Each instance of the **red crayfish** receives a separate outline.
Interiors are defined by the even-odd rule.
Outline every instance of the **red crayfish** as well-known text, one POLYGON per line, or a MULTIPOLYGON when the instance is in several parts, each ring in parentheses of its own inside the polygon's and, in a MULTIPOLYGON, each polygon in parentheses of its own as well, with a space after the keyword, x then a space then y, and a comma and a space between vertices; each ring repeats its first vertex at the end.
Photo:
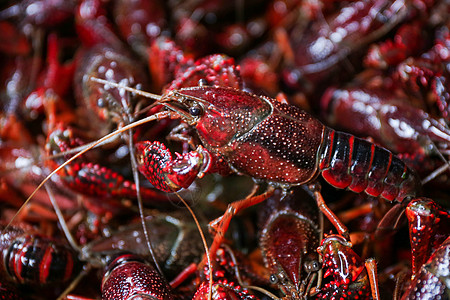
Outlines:
MULTIPOLYGON (((196 149, 173 158, 169 150, 160 142, 139 142, 136 146, 139 169, 155 187, 168 192, 172 192, 187 187, 197 178, 209 172, 227 174, 233 171, 251 176, 257 181, 267 181, 270 187, 265 193, 230 204, 224 215, 210 224, 217 232, 209 253, 212 257, 221 243, 232 216, 245 208, 265 200, 272 193, 275 186, 286 190, 292 186, 313 182, 321 171, 326 181, 338 188, 348 188, 356 192, 364 192, 373 196, 380 196, 390 201, 401 201, 414 197, 420 189, 420 184, 416 175, 399 159, 387 150, 361 139, 330 129, 302 110, 267 97, 259 96, 233 88, 214 86, 200 86, 169 91, 161 97, 153 95, 166 109, 136 123, 140 123, 164 118, 180 118, 189 125, 195 128, 202 143, 196 149)), ((348 234, 347 229, 326 206, 319 192, 315 191, 315 196, 320 208, 344 236, 348 234)), ((108 82, 93 78, 92 80, 107 84, 108 82)), ((133 124, 121 129, 127 131, 133 124)), ((99 141, 108 139, 114 132, 99 141)), ((110 83, 119 88, 125 87, 110 83)))
MULTIPOLYGON (((0 12, 0 22, 17 21, 21 47, 9 33, 0 60, 18 70, 4 69, 5 93, 0 93, 3 101, 0 128, 3 163, 0 169, 0 193, 3 207, 20 207, 29 190, 21 183, 39 180, 54 168, 52 183, 42 182, 37 189, 46 184, 70 199, 70 209, 63 209, 63 215, 45 221, 39 213, 31 220, 36 224, 64 227, 65 219, 73 225, 69 234, 80 235, 83 247, 70 242, 79 260, 92 270, 86 281, 103 273, 102 291, 84 292, 82 280, 67 299, 81 299, 102 293, 103 300, 136 297, 156 299, 256 299, 262 294, 274 299, 347 298, 378 299, 376 264, 367 257, 375 256, 380 266, 381 298, 393 290, 396 298, 422 298, 448 294, 448 275, 440 270, 448 265, 448 230, 450 214, 429 199, 420 197, 425 180, 418 180, 425 172, 402 158, 422 154, 440 154, 438 164, 427 159, 427 173, 438 169, 448 187, 448 102, 448 16, 434 12, 449 4, 437 2, 368 0, 352 2, 331 2, 276 0, 242 2, 238 24, 227 24, 236 5, 222 1, 107 1, 97 0, 69 1, 27 0, 0 12), (208 220, 214 239, 211 246, 192 229, 186 230, 188 222, 161 211, 145 209, 154 205, 166 207, 189 193, 202 221, 208 220), (222 250, 235 242, 235 223, 243 219, 257 228, 259 243, 253 238, 244 262, 232 259, 222 250), (404 269, 411 279, 385 290, 387 268, 401 259, 413 262, 404 269), (19 169, 24 158, 39 171, 39 179, 29 176, 19 184, 10 169, 19 169), (261 278, 241 278, 237 270, 248 263, 261 266, 261 278), (255 183, 252 191, 224 188, 233 178, 249 186, 243 176, 255 183), (164 229, 154 223, 146 225, 146 214, 176 222, 164 229), (408 239, 393 241, 408 219, 411 246, 403 247, 408 239), (247 208, 267 200, 258 224, 251 217, 257 212, 247 208), (125 228, 139 209, 143 232, 137 233, 137 224, 125 228), (328 125, 374 139, 375 143, 332 129, 328 125), (432 151, 418 136, 422 133, 438 146, 432 151), (38 75, 42 57, 46 50, 49 66, 38 75), (356 62, 376 39, 380 46, 373 46, 362 63, 356 62), (427 102, 418 110, 412 109, 408 100, 427 102), (339 232, 332 234, 317 207, 339 232), (305 189, 317 203, 311 203, 297 191, 305 189), (307 112, 289 103, 279 92, 288 93, 290 102, 303 105, 307 112), (112 129, 119 129, 87 145, 82 140, 96 139, 112 129), (412 135, 402 139, 404 126, 413 129, 412 135), (101 145, 101 151, 81 157, 88 150, 101 145), (145 262, 155 246, 154 265, 145 262), (200 242, 205 243, 206 257, 201 261, 200 242), (133 129, 150 121, 158 121, 157 125, 133 129), (441 111, 441 120, 425 108, 441 111), (39 44, 48 32, 48 47, 39 44), (163 138, 182 145, 163 145, 163 138), (74 30, 54 26, 67 22, 74 30), (244 191, 248 197, 230 204, 224 201, 241 199, 244 191), (159 267, 161 253, 169 260, 159 267), (68 47, 59 53, 55 42, 68 47), (170 248, 161 236, 178 245, 170 248), (155 100, 149 107, 141 96, 155 100), (162 95, 150 94, 136 89, 148 89, 162 95), (40 152, 31 158, 31 146, 40 152), (189 263, 190 267, 167 283, 189 263), (14 147, 24 151, 5 154, 14 147), (354 78, 362 67, 369 70, 354 78), (351 190, 360 196, 333 188, 351 190), (173 264, 180 251, 181 262, 173 264), (384 36, 392 31, 392 42, 384 36), (438 287, 438 292, 429 292, 430 287, 438 287), (345 69, 345 76, 333 76, 345 69), (218 50, 228 53, 208 55, 218 50), (431 41, 432 33, 442 32, 431 41), (83 116, 94 116, 96 123, 83 116), (142 174, 149 182, 141 183, 142 174), (33 38, 33 46, 25 38, 33 38)), ((26 253, 21 249, 29 245, 33 231, 24 230, 12 237, 10 227, 0 237, 4 260, 0 291, 9 290, 5 297, 13 298, 11 282, 43 287, 52 280, 42 270, 57 261, 31 251, 26 253), (38 260, 29 283, 22 274, 29 253, 38 260)), ((74 275, 68 262, 63 264, 70 276, 61 276, 70 281, 74 275)), ((51 240, 42 238, 42 248, 53 249, 51 240)), ((439 189, 435 202, 445 203, 439 189)), ((426 185, 423 195, 435 197, 426 185)), ((11 208, 1 218, 11 220, 11 208)))

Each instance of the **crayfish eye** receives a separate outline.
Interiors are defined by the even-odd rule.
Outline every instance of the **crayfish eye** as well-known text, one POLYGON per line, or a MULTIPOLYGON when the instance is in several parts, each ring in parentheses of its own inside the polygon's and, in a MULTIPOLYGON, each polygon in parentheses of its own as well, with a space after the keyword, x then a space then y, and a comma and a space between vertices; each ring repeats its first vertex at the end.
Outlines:
POLYGON ((317 272, 320 268, 320 265, 318 261, 314 260, 307 262, 304 263, 304 267, 305 271, 309 273, 313 272, 317 272))
POLYGON ((201 78, 198 82, 198 86, 207 86, 208 83, 207 80, 202 78, 202 80, 201 78))
POLYGON ((202 108, 200 106, 196 105, 189 108, 189 113, 193 116, 200 116, 202 113, 202 108))
POLYGON ((270 281, 273 285, 274 284, 278 283, 278 278, 275 274, 271 274, 270 277, 270 281))
POLYGON ((97 98, 97 105, 99 108, 103 108, 106 107, 106 104, 104 99, 103 98, 99 98, 98 100, 97 98))

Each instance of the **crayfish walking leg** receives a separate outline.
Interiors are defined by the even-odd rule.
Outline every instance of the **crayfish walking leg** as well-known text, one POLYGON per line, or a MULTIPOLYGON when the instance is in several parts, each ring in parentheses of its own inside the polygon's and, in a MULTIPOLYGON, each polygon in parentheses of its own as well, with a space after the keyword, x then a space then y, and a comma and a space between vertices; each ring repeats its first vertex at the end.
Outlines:
POLYGON ((249 207, 260 203, 268 198, 273 195, 275 190, 273 187, 269 187, 265 193, 255 196, 251 196, 241 200, 232 203, 228 205, 226 212, 220 217, 209 224, 211 228, 215 231, 215 236, 209 251, 211 256, 214 257, 217 250, 223 241, 224 236, 228 228, 231 221, 232 217, 241 211, 249 207))

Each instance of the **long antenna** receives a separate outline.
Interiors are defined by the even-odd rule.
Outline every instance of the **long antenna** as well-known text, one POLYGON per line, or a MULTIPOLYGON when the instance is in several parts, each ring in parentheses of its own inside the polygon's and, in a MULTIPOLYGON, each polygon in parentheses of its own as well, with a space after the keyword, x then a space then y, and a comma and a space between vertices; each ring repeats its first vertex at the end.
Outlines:
POLYGON ((422 178, 421 184, 423 185, 434 179, 438 176, 440 175, 450 168, 450 163, 443 155, 439 150, 439 149, 433 141, 428 137, 428 141, 436 151, 439 157, 444 163, 443 165, 435 170, 430 174, 423 179, 422 178))
POLYGON ((192 216, 201 236, 201 237, 205 250, 206 257, 209 265, 209 283, 208 300, 212 300, 212 292, 213 276, 213 272, 212 267, 211 258, 209 254, 209 248, 207 244, 206 239, 196 216, 193 211, 185 200, 176 192, 174 192, 180 200, 186 207, 192 216))
POLYGON ((14 220, 37 192, 49 179, 63 168, 76 159, 88 151, 100 144, 112 138, 116 135, 124 132, 135 127, 146 123, 155 120, 159 120, 165 118, 173 118, 179 115, 175 112, 171 111, 163 111, 150 116, 123 127, 101 138, 95 142, 91 143, 90 146, 75 155, 62 164, 48 175, 35 189, 31 194, 26 200, 7 225, 4 230, 6 230, 11 225, 14 220))
POLYGON ((143 91, 133 88, 119 84, 115 83, 105 80, 95 77, 90 76, 90 80, 95 82, 100 83, 114 87, 119 88, 121 88, 125 90, 142 96, 148 98, 153 99, 158 101, 162 99, 161 95, 151 93, 143 91))
POLYGON ((145 221, 144 210, 143 206, 141 193, 140 188, 140 182, 139 175, 137 169, 137 163, 135 154, 133 150, 133 140, 131 129, 130 130, 129 138, 128 142, 130 149, 130 157, 132 168, 133 175, 135 183, 138 206, 143 232, 149 252, 156 267, 160 274, 163 274, 162 270, 158 262, 152 245, 150 240, 149 235, 145 221))
POLYGON ((52 205, 58 218, 60 225, 68 241, 72 248, 73 248, 79 253, 81 253, 81 249, 75 240, 69 229, 62 212, 56 199, 51 188, 50 187, 48 183, 44 185, 52 205))
MULTIPOLYGON (((138 206, 143 232, 149 252, 156 267, 160 274, 163 274, 162 270, 156 258, 156 256, 150 240, 148 231, 146 225, 144 215, 144 210, 143 206, 141 193, 140 188, 140 182, 139 175, 137 169, 137 163, 134 151, 133 152, 134 144, 132 138, 133 134, 131 129, 129 129, 129 137, 128 142, 130 154, 130 158, 136 190, 138 206)), ((106 86, 111 86, 131 92, 141 96, 159 101, 161 100, 162 96, 155 94, 146 92, 129 87, 114 83, 95 77, 90 76, 90 79, 95 82, 104 84, 106 86)))

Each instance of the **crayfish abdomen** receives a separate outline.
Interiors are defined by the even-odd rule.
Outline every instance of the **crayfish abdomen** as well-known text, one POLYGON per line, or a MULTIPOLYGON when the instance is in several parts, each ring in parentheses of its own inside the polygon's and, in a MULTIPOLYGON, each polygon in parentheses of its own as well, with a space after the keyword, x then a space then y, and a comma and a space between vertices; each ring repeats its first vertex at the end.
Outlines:
POLYGON ((319 167, 325 180, 332 185, 339 188, 348 188, 355 192, 365 192, 370 195, 376 197, 380 196, 390 201, 396 200, 401 201, 406 197, 414 197, 420 188, 420 184, 416 175, 398 158, 389 151, 364 140, 345 133, 327 129, 323 143, 325 146, 320 154, 320 162, 319 167))
POLYGON ((69 248, 58 242, 47 237, 35 233, 31 234, 18 227, 9 227, 0 237, 0 260, 4 265, 0 272, 5 272, 10 280, 24 284, 28 284, 34 286, 68 282, 78 273, 81 268, 81 264, 77 258, 77 254, 69 248))

